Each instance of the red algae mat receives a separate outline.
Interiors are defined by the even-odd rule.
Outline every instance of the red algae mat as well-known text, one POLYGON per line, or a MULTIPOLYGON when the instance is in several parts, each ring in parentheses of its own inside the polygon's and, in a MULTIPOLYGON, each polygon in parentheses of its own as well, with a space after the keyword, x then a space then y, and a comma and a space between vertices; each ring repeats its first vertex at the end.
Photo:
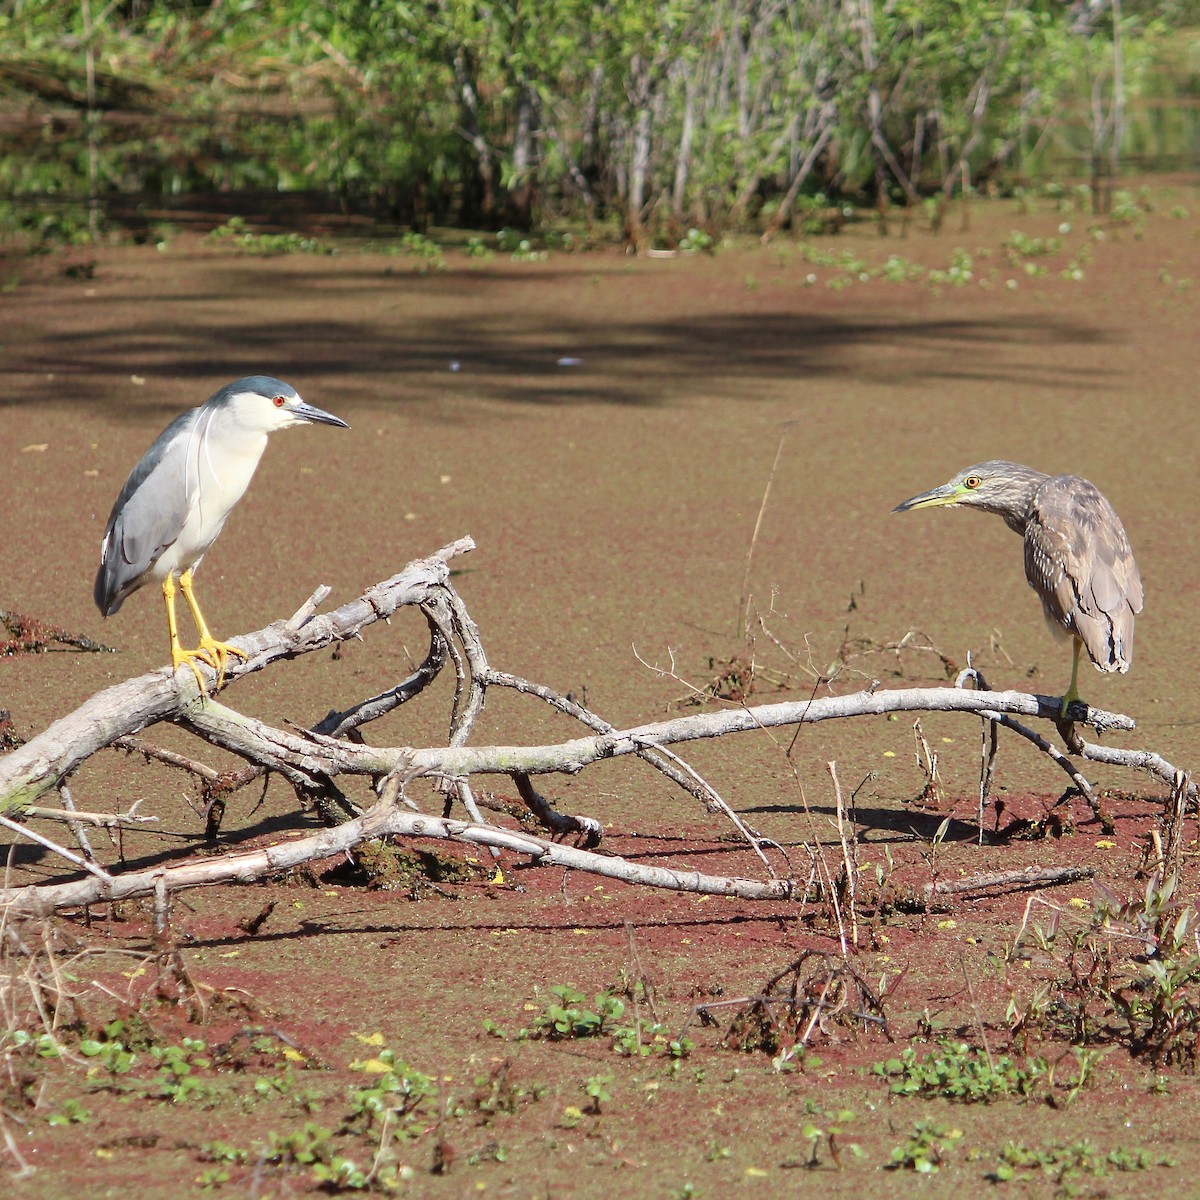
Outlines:
MULTIPOLYGON (((1195 768, 1200 703, 1190 677, 1200 588, 1195 471, 1200 194, 1159 187, 1104 219, 1049 198, 977 204, 967 229, 849 227, 836 237, 722 246, 715 255, 638 258, 607 248, 528 261, 445 252, 443 265, 332 240, 339 253, 257 257, 186 233, 155 248, 116 246, 4 262, 0 606, 116 648, 117 655, 59 649, 0 658, 0 705, 27 739, 103 687, 161 666, 167 653, 160 598, 150 587, 103 622, 90 601, 103 524, 127 471, 171 417, 244 373, 275 374, 352 427, 282 432, 196 579, 213 630, 228 637, 288 616, 322 583, 337 605, 464 533, 478 545, 453 571, 493 666, 572 694, 618 727, 664 718, 740 656, 756 665, 749 703, 940 683, 970 656, 994 687, 1059 694, 1071 665, 1023 580, 1019 541, 994 516, 889 511, 973 462, 1000 457, 1092 478, 1122 514, 1147 588, 1131 673, 1080 676, 1088 702, 1136 718, 1136 732, 1107 739, 1195 768)), ((328 861, 286 879, 181 893, 171 913, 175 958, 156 958, 150 906, 128 903, 55 918, 53 959, 81 1021, 39 1056, 12 1028, 47 960, 8 953, 0 1099, 12 1196, 280 1196, 368 1189, 427 1197, 717 1196, 819 1186, 834 1195, 975 1195, 989 1182, 1034 1195, 1181 1195, 1197 1172, 1194 938, 1154 955, 1147 887, 1169 788, 1148 775, 1085 764, 1114 827, 1106 831, 1080 799, 1056 806, 1066 777, 1026 742, 1003 733, 983 846, 977 838, 978 721, 928 713, 920 729, 940 771, 931 795, 911 716, 865 718, 693 743, 681 749, 807 892, 788 905, 674 894, 463 849, 371 887, 357 862, 328 861), (922 911, 927 883, 1069 865, 1096 871, 1068 886, 951 896, 922 911), (829 762, 853 802, 858 910, 851 924, 829 762), (750 1002, 795 962, 798 1007, 750 1002), (177 1004, 156 998, 170 961, 177 1004), (1180 972, 1155 990, 1153 960, 1180 972), (1177 1033, 1145 1028, 1170 1008, 1177 1033)), ((636 762, 617 762, 540 784, 559 809, 601 821, 605 851, 636 862, 760 878, 764 867, 729 823, 636 762)), ((403 679, 426 650, 425 623, 408 612, 353 643, 238 680, 221 700, 269 723, 307 725, 403 679)), ((206 848, 200 786, 182 772, 108 750, 70 781, 80 809, 153 814, 156 826, 92 840, 104 861, 142 867, 206 848)), ((231 797, 216 848, 272 843, 320 827, 278 778, 231 797)), ((526 698, 492 697, 474 742, 539 745, 581 732, 526 698)), ((443 744, 452 688, 440 684, 365 734, 379 745, 443 744)), ((55 857, 8 834, 10 884, 62 877, 55 857)), ((220 770, 237 764, 171 727, 146 736, 220 770)), ((1174 914, 1195 898, 1195 828, 1188 820, 1174 914)), ((508 825, 516 790, 503 781, 480 797, 508 825)))

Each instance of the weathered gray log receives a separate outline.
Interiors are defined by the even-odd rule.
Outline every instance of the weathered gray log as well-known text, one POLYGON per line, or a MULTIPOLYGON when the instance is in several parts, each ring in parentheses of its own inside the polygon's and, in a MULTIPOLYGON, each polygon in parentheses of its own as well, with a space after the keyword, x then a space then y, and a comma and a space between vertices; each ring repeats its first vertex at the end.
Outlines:
MULTIPOLYGON (((178 718, 199 705, 198 685, 191 670, 163 668, 105 689, 21 747, 0 758, 0 815, 18 813, 51 789, 90 756, 123 735, 133 734, 156 722, 178 718)), ((364 628, 391 615, 402 606, 418 604, 449 578, 448 561, 475 548, 473 540, 464 536, 426 559, 414 561, 393 577, 367 589, 360 597, 327 614, 316 614, 310 601, 290 620, 276 622, 259 631, 231 640, 248 655, 247 661, 231 661, 222 687, 281 658, 292 658, 359 635, 364 628)))

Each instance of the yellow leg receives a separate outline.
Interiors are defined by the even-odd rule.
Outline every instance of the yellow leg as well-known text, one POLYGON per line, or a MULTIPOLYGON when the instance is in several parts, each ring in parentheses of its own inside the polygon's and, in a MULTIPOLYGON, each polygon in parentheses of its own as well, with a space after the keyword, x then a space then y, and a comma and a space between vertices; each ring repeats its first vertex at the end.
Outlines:
POLYGON ((1073 702, 1081 698, 1077 686, 1077 679, 1082 643, 1076 636, 1073 640, 1073 659, 1072 674, 1069 688, 1062 698, 1060 716, 1065 717, 1070 706, 1073 702))
POLYGON ((179 641, 175 611, 176 588, 173 577, 168 575, 162 582, 162 590, 166 607, 173 667, 177 670, 179 666, 186 664, 194 673, 202 696, 208 691, 205 681, 196 664, 198 659, 210 667, 216 665, 203 648, 192 651, 183 650, 179 641))
POLYGON ((200 635, 199 648, 196 655, 201 655, 218 669, 217 686, 221 687, 230 654, 243 660, 249 657, 247 653, 236 647, 213 637, 202 614, 194 594, 192 583, 192 571, 189 569, 180 576, 179 587, 188 605, 200 635))

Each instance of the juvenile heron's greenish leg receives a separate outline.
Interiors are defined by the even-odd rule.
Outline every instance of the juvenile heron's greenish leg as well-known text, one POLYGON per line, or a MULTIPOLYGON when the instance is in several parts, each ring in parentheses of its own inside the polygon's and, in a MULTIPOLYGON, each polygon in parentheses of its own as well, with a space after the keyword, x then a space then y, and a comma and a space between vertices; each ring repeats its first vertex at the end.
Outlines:
POLYGON ((1072 674, 1069 688, 1062 698, 1060 715, 1065 717, 1070 706, 1075 701, 1081 699, 1077 686, 1077 678, 1082 646, 1082 641, 1077 637, 1073 637, 1073 659, 1072 674))
POLYGON ((188 605, 200 635, 199 649, 193 653, 217 668, 217 686, 221 687, 230 654, 244 660, 249 657, 247 653, 236 647, 218 640, 211 634, 194 594, 192 583, 193 571, 189 569, 181 574, 179 581, 179 587, 188 605))
POLYGON ((163 579, 162 588, 167 614, 173 669, 185 664, 194 672, 201 695, 205 695, 207 689, 205 681, 196 664, 198 660, 211 667, 216 665, 203 646, 194 651, 184 650, 179 641, 175 611, 176 586, 172 576, 168 575, 163 579))

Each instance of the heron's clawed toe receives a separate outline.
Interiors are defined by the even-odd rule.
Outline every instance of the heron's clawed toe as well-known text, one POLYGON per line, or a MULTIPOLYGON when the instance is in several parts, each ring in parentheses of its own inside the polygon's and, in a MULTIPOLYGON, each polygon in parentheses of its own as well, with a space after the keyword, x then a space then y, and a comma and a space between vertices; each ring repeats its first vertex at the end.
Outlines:
POLYGON ((231 656, 245 661, 250 657, 248 653, 237 647, 209 636, 201 638, 199 653, 203 653, 217 671, 217 679, 216 684, 218 688, 223 684, 228 665, 228 661, 231 656))
POLYGON ((173 669, 177 671, 180 666, 186 665, 191 669, 196 679, 201 696, 208 694, 209 686, 196 663, 200 662, 211 668, 216 668, 216 664, 204 647, 200 647, 195 650, 186 650, 176 645, 172 647, 172 657, 173 669))

